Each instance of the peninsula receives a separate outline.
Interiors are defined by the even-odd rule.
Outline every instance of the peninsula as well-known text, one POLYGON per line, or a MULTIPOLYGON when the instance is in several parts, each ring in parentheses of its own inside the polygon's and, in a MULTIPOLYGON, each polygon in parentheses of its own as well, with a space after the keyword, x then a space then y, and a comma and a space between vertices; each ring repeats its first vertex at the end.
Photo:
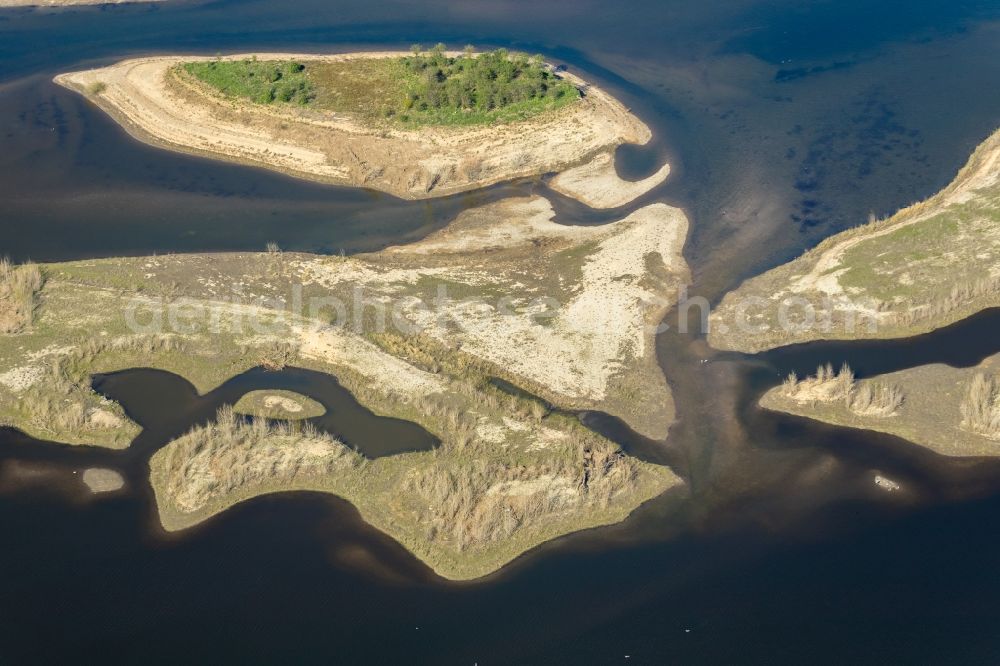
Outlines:
MULTIPOLYGON (((36 266, 4 264, 0 288, 0 420, 46 440, 126 447, 138 430, 117 405, 90 390, 90 375, 139 366, 163 369, 185 377, 204 393, 248 368, 297 366, 330 373, 373 413, 417 422, 442 442, 437 449, 368 459, 307 423, 248 421, 226 409, 215 422, 168 443, 151 460, 152 482, 162 523, 170 531, 191 526, 242 500, 265 493, 298 489, 336 493, 354 503, 367 521, 390 534, 446 578, 482 577, 542 541, 573 531, 619 521, 641 503, 684 482, 669 469, 637 460, 553 406, 609 411, 650 437, 664 437, 673 417, 671 394, 655 358, 654 329, 690 275, 681 253, 688 227, 683 212, 654 203, 603 227, 555 224, 549 201, 534 197, 505 200, 463 212, 446 228, 417 243, 350 257, 284 253, 275 247, 256 254, 177 255, 92 260, 36 266), (514 396, 497 389, 495 377, 528 391, 514 396)), ((243 406, 254 411, 268 407, 267 396, 251 396, 243 406)))
POLYGON ((945 456, 967 457, 1000 456, 1000 355, 993 355, 973 368, 956 368, 941 364, 926 365, 861 380, 856 379, 848 366, 836 371, 831 365, 820 367, 814 376, 800 379, 792 375, 780 386, 772 389, 763 396, 760 403, 765 408, 806 417, 833 424, 883 432, 903 438, 945 456))
POLYGON ((504 51, 451 53, 440 46, 427 52, 415 47, 412 53, 378 52, 331 55, 264 53, 217 57, 161 56, 130 59, 108 67, 58 75, 54 81, 87 96, 140 140, 169 149, 259 166, 322 182, 368 187, 410 200, 443 196, 517 178, 570 170, 552 183, 555 189, 597 207, 621 206, 663 181, 670 169, 666 166, 639 184, 620 180, 614 170, 613 150, 623 143, 645 144, 652 137, 649 128, 609 94, 577 77, 546 65, 540 58, 504 51))

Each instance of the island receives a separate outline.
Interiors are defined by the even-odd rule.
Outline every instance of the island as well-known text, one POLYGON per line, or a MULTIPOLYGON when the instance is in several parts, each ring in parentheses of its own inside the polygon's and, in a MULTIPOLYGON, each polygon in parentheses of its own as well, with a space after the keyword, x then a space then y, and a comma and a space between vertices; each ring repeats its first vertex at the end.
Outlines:
POLYGON ((256 390, 243 395, 232 409, 237 414, 267 419, 282 420, 299 420, 315 418, 323 415, 327 412, 325 407, 310 397, 286 390, 256 390))
POLYGON ((900 338, 923 333, 955 322, 981 310, 1000 305, 1000 131, 996 131, 980 145, 954 180, 942 191, 883 220, 875 220, 829 238, 791 262, 749 280, 726 296, 710 316, 708 339, 713 348, 751 353, 795 343, 824 339, 900 338))
POLYGON ((691 277, 682 255, 688 224, 682 211, 661 203, 645 206, 602 227, 557 224, 549 200, 537 196, 507 199, 463 211, 450 225, 418 242, 351 257, 281 252, 274 244, 262 252, 115 258, 37 265, 4 265, 0 293, 5 333, 0 334, 0 416, 4 423, 46 440, 126 447, 139 430, 118 405, 92 391, 91 375, 135 367, 157 368, 184 376, 202 393, 251 368, 300 367, 330 373, 373 413, 416 422, 441 441, 435 449, 368 458, 306 422, 245 419, 226 407, 212 423, 167 443, 151 460, 151 480, 162 525, 170 531, 192 526, 244 499, 275 491, 304 490, 334 493, 351 501, 367 521, 398 540, 442 576, 457 579, 481 577, 542 542, 570 532, 620 521, 642 503, 684 483, 670 468, 641 461, 583 425, 570 410, 603 410, 650 437, 664 438, 674 417, 671 393, 655 357, 655 328, 691 277), (504 391, 499 379, 519 389, 504 391))
POLYGON ((552 183, 556 190, 599 207, 620 207, 663 181, 670 169, 666 166, 640 183, 627 183, 616 176, 613 150, 622 143, 646 144, 652 137, 650 129, 609 94, 573 75, 544 63, 541 57, 499 50, 450 52, 440 45, 428 51, 416 46, 410 53, 375 52, 332 55, 264 53, 212 57, 160 56, 129 59, 108 67, 58 75, 54 81, 87 96, 139 140, 173 150, 255 165, 322 182, 368 187, 410 200, 444 196, 518 178, 570 171, 552 183))

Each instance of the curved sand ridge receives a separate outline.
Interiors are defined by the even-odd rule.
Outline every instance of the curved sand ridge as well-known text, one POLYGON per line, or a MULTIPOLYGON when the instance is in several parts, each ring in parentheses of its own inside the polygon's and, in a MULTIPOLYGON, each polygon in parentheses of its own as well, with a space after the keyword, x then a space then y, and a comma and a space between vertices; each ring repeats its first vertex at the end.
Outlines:
MULTIPOLYGON (((345 114, 322 113, 305 109, 271 107, 227 99, 192 79, 171 73, 175 64, 211 59, 191 56, 164 56, 130 59, 105 68, 62 74, 54 78, 57 83, 84 94, 100 83, 104 90, 89 96, 139 140, 171 149, 262 166, 313 180, 378 189, 404 198, 421 199, 479 188, 502 181, 553 172, 586 162, 558 185, 566 193, 603 207, 621 205, 623 195, 607 191, 621 186, 633 197, 650 184, 634 185, 607 177, 607 159, 600 156, 623 143, 645 144, 652 137, 649 128, 610 95, 572 75, 560 74, 585 92, 579 102, 515 123, 473 127, 427 127, 404 129, 369 125, 345 114), (593 193, 580 184, 596 180, 601 184, 593 193)), ((332 55, 312 55, 271 53, 232 55, 223 60, 238 60, 256 56, 259 60, 340 61, 361 58, 386 58, 406 55, 400 51, 332 55)), ((664 170, 652 178, 666 178, 664 170)))
POLYGON ((577 199, 591 207, 601 209, 616 208, 627 204, 663 183, 670 174, 670 164, 665 164, 653 174, 639 181, 626 181, 619 177, 615 168, 613 151, 601 153, 585 164, 571 168, 558 175, 549 183, 551 188, 567 196, 577 199))

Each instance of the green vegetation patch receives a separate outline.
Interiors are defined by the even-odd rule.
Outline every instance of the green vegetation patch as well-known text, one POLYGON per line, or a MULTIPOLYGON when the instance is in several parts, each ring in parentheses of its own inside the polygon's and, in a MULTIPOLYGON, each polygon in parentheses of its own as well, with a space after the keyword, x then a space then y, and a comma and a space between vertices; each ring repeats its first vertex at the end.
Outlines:
POLYGON ((407 126, 436 125, 468 125, 521 120, 551 109, 559 108, 578 99, 580 94, 576 87, 556 75, 537 55, 513 54, 504 49, 478 54, 467 49, 465 54, 455 57, 446 55, 444 45, 439 45, 427 53, 415 46, 413 56, 390 58, 358 58, 339 61, 259 61, 255 59, 185 63, 182 67, 184 71, 228 96, 262 104, 291 103, 321 110, 354 114, 367 120, 385 119, 407 126))
POLYGON ((248 99, 261 104, 276 102, 296 103, 302 105, 310 104, 315 97, 314 87, 307 74, 305 65, 295 61, 259 61, 255 58, 236 61, 214 61, 185 63, 183 67, 185 71, 227 95, 235 98, 248 99))
POLYGON ((473 55, 469 48, 463 56, 453 57, 446 56, 443 45, 438 45, 428 54, 421 54, 419 47, 414 47, 414 56, 402 59, 409 79, 401 110, 393 109, 402 119, 431 124, 468 124, 521 119, 547 109, 560 107, 578 98, 580 92, 569 83, 559 78, 545 66, 541 56, 512 55, 504 49, 473 55))

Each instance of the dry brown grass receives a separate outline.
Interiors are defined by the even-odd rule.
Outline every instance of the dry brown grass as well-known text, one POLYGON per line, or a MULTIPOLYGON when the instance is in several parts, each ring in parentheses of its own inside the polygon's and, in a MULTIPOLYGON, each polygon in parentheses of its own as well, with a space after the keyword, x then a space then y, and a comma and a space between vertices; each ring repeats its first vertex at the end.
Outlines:
POLYGON ((427 525, 425 537, 429 540, 462 551, 504 541, 518 531, 536 528, 562 515, 591 508, 606 509, 615 496, 631 491, 638 471, 634 460, 627 458, 618 447, 608 442, 594 439, 580 442, 574 456, 533 464, 512 465, 478 459, 460 466, 442 463, 411 472, 403 489, 416 495, 420 523, 427 525))
POLYGON ((43 277, 38 266, 32 263, 13 265, 7 258, 1 258, 0 263, 0 334, 10 334, 18 332, 31 325, 39 291, 43 285, 43 277))
POLYGON ((851 411, 859 415, 875 416, 879 417, 894 415, 904 402, 904 393, 899 386, 882 382, 868 382, 853 390, 849 400, 848 407, 851 411))
POLYGON ((782 391, 785 396, 801 403, 834 402, 842 399, 847 409, 860 416, 885 417, 893 415, 904 402, 904 393, 900 387, 886 382, 856 382, 852 369, 845 362, 838 373, 830 363, 817 367, 816 375, 800 380, 794 372, 787 377, 782 386, 782 391))
POLYGON ((1000 387, 995 376, 977 372, 973 377, 968 386, 966 395, 960 405, 962 417, 961 427, 976 434, 992 439, 1000 439, 1000 387))
POLYGON ((33 432, 50 436, 65 438, 70 433, 84 436, 102 430, 112 432, 121 445, 125 445, 138 430, 129 421, 120 405, 97 394, 90 386, 91 366, 100 355, 110 352, 137 352, 149 355, 166 351, 180 351, 183 347, 177 339, 165 336, 140 336, 132 338, 113 340, 93 340, 82 345, 71 353, 52 357, 48 361, 44 379, 28 389, 18 401, 18 406, 25 419, 20 425, 30 425, 33 432))

